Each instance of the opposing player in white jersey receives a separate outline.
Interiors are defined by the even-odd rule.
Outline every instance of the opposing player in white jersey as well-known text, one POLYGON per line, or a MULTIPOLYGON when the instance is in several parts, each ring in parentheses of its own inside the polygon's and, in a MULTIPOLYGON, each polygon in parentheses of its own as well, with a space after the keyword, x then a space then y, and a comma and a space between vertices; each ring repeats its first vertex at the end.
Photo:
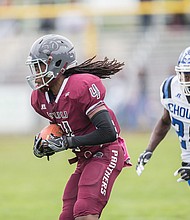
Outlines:
POLYGON ((162 84, 160 88, 160 94, 161 102, 164 107, 164 111, 162 117, 160 118, 152 132, 148 145, 145 151, 139 156, 138 161, 136 168, 137 173, 139 177, 144 169, 144 165, 149 161, 155 149, 159 144, 165 137, 169 130, 171 126, 175 129, 179 139, 181 151, 181 156, 182 162, 181 166, 174 174, 176 177, 179 173, 180 177, 177 181, 178 182, 188 181, 190 186, 190 46, 183 51, 179 57, 178 63, 175 69, 177 75, 171 76, 165 80, 162 84))

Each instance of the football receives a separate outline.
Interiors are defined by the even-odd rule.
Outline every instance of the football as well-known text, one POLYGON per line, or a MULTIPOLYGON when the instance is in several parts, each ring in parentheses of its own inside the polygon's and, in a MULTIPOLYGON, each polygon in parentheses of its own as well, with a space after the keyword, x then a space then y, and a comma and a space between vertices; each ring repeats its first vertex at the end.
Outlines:
POLYGON ((43 128, 40 133, 39 137, 43 139, 41 140, 48 140, 50 135, 51 134, 52 134, 57 137, 61 137, 63 134, 63 132, 60 126, 56 124, 49 124, 49 125, 43 128))

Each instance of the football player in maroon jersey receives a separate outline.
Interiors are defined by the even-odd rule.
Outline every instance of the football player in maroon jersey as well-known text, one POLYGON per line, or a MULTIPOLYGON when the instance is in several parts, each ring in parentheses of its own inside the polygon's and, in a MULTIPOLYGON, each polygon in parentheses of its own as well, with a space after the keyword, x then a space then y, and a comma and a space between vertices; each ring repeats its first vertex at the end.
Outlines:
POLYGON ((106 91, 102 83, 101 79, 108 78, 121 70, 124 64, 119 62, 115 59, 111 61, 106 58, 101 61, 93 61, 95 57, 87 60, 81 64, 77 65, 75 52, 73 44, 66 38, 61 35, 46 35, 36 40, 32 46, 26 63, 30 68, 32 74, 26 78, 33 91, 31 97, 31 103, 36 112, 53 123, 58 124, 62 129, 65 135, 60 137, 56 137, 52 135, 50 139, 42 141, 37 134, 33 149, 34 155, 40 158, 44 156, 50 156, 54 153, 71 149, 76 156, 68 161, 71 163, 77 162, 77 166, 75 171, 71 176, 65 188, 63 196, 63 208, 59 218, 61 220, 95 220, 99 219, 102 211, 109 199, 114 182, 124 166, 131 166, 130 159, 124 141, 120 136, 120 128, 116 118, 112 110, 105 104, 104 99, 106 91))

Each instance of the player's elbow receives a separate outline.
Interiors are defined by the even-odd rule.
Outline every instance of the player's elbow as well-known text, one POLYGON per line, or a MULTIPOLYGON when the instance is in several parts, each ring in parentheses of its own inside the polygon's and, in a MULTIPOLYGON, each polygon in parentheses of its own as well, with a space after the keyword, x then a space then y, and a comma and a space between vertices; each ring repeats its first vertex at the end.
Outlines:
POLYGON ((113 142, 117 140, 118 136, 118 133, 114 130, 116 129, 110 129, 107 134, 108 140, 108 142, 113 142))

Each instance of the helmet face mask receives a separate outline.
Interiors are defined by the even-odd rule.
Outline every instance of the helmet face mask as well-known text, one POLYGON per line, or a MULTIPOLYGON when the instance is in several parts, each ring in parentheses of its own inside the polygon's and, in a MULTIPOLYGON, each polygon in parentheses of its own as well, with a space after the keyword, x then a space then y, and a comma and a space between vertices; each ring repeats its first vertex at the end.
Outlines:
POLYGON ((31 72, 31 75, 26 77, 27 80, 30 86, 33 90, 36 90, 41 88, 45 86, 48 86, 49 82, 54 78, 53 72, 47 71, 48 69, 48 64, 43 61, 44 60, 38 59, 32 60, 28 59, 26 62, 26 63, 29 67, 31 72), (41 84, 37 83, 39 80, 40 78, 40 83, 41 84), (43 69, 42 67, 43 64, 43 69))
POLYGON ((43 87, 49 87, 49 83, 54 79, 61 73, 63 74, 65 70, 74 66, 77 62, 73 44, 66 38, 62 36, 58 35, 50 34, 51 35, 46 35, 42 37, 35 41, 31 48, 30 53, 26 62, 30 69, 31 75, 26 77, 27 81, 32 89, 35 90, 39 89, 43 87))
POLYGON ((175 65, 175 70, 178 77, 178 80, 181 86, 182 90, 186 96, 190 96, 190 47, 189 47, 185 49, 181 54, 178 61, 178 65, 176 67, 175 65))

